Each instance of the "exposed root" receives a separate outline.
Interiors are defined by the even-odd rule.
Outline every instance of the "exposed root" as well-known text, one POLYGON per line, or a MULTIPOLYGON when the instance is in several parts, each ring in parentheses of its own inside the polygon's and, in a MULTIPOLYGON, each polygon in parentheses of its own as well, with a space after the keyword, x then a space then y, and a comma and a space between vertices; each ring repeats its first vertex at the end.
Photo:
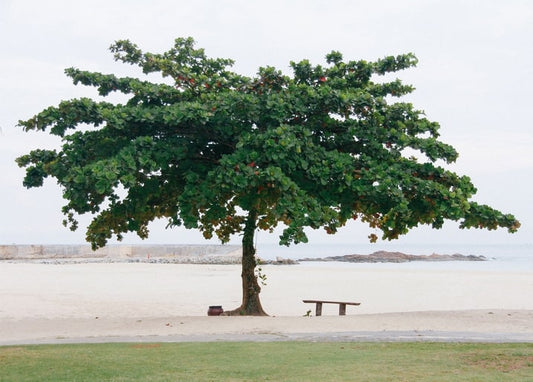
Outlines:
POLYGON ((227 311, 225 311, 220 315, 225 316, 269 316, 268 314, 261 309, 260 311, 256 312, 257 311, 251 312, 247 312, 243 307, 239 307, 239 308, 233 310, 227 311))

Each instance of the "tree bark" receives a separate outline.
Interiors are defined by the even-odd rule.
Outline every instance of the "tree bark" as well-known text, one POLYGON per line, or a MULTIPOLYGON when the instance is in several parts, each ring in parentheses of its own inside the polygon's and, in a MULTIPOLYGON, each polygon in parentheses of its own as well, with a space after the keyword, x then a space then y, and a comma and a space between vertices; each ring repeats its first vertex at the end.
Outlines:
POLYGON ((257 264, 255 254, 254 239, 258 215, 256 211, 250 211, 245 224, 242 243, 243 247, 242 258, 242 302, 241 306, 235 310, 223 313, 226 315, 242 315, 267 316, 262 307, 259 296, 261 289, 258 282, 255 270, 257 264))

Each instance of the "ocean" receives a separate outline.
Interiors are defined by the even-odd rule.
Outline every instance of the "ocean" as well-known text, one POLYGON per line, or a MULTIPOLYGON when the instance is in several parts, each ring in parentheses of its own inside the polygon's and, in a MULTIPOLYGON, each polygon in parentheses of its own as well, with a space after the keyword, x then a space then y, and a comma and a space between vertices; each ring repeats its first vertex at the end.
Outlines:
MULTIPOLYGON (((475 245, 469 244, 422 244, 372 243, 358 244, 345 243, 325 244, 300 244, 287 247, 272 243, 257 243, 257 257, 267 260, 274 260, 278 257, 295 260, 303 258, 316 258, 357 254, 365 255, 381 250, 415 255, 448 254, 455 254, 483 256, 488 260, 483 262, 473 261, 449 261, 427 262, 420 261, 401 263, 349 263, 339 262, 331 263, 332 266, 371 268, 431 269, 504 271, 529 272, 533 271, 533 244, 479 244, 475 245)), ((313 266, 314 262, 306 262, 305 266, 313 266)))

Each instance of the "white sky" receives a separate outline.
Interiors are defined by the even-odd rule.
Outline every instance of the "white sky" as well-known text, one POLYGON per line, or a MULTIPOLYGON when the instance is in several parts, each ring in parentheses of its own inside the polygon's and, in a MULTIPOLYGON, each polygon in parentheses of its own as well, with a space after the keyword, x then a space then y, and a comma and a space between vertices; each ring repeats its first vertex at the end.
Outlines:
MULTIPOLYGON (((398 73, 398 77, 417 88, 409 99, 431 119, 441 123, 441 139, 459 149, 460 158, 451 170, 470 176, 479 190, 475 199, 508 213, 514 213, 523 224, 518 234, 510 235, 504 230, 495 231, 459 230, 456 223, 448 223, 443 230, 417 229, 401 239, 399 243, 531 243, 533 239, 533 179, 533 166, 531 120, 533 77, 533 1, 525 0, 366 1, 352 0, 189 1, 177 0, 96 0, 80 2, 69 0, 0 0, 0 169, 3 179, 0 189, 0 244, 83 243, 84 227, 73 233, 61 226, 61 192, 52 179, 41 188, 27 190, 21 185, 24 171, 16 166, 13 159, 34 149, 58 144, 45 133, 24 133, 16 125, 18 120, 29 118, 46 107, 74 97, 96 95, 92 89, 74 86, 62 72, 71 65, 86 70, 131 74, 131 67, 114 62, 107 48, 115 40, 128 38, 147 51, 160 52, 168 49, 176 37, 192 36, 209 56, 236 59, 235 71, 253 75, 259 66, 272 65, 287 72, 290 60, 310 59, 314 63, 324 63, 324 55, 332 50, 340 50, 346 59, 373 59, 412 51, 420 60, 417 68, 398 73)), ((342 242, 365 243, 371 230, 364 225, 352 224, 333 236, 310 231, 311 243, 342 242)), ((150 238, 144 243, 204 243, 201 235, 194 231, 164 230, 164 223, 152 225, 150 238)), ((261 241, 275 241, 277 236, 261 234, 261 241)), ((134 236, 127 235, 125 243, 141 242, 134 236)))

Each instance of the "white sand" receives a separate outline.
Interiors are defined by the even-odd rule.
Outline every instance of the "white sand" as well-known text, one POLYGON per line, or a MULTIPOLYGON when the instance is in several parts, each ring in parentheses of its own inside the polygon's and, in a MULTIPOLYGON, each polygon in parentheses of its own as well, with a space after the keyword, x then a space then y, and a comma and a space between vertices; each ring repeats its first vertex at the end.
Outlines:
POLYGON ((263 307, 272 317, 206 317, 208 305, 221 305, 226 309, 237 308, 241 297, 240 266, 224 265, 126 264, 82 264, 60 265, 20 263, 0 263, 0 344, 89 340, 144 340, 148 339, 173 340, 246 339, 249 335, 256 339, 290 338, 295 335, 307 333, 350 336, 346 333, 383 332, 437 333, 446 332, 478 334, 499 334, 498 340, 513 339, 533 341, 533 272, 449 271, 407 270, 330 265, 262 266, 268 281, 262 292, 263 307), (324 299, 362 302, 359 307, 347 306, 347 316, 339 317, 337 305, 324 305, 322 317, 302 317, 309 309, 314 316, 314 305, 304 304, 301 299, 324 299))

